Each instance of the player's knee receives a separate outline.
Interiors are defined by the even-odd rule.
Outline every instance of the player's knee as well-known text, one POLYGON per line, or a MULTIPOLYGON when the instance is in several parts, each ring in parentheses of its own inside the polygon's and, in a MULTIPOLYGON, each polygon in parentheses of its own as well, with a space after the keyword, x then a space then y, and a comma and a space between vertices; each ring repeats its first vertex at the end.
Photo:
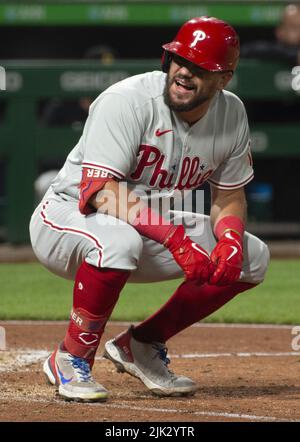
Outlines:
POLYGON ((119 237, 118 252, 121 260, 128 260, 130 265, 136 267, 143 248, 143 241, 139 233, 132 227, 128 226, 125 233, 119 237))
POLYGON ((265 278, 266 273, 269 265, 270 259, 270 254, 268 246, 262 241, 260 240, 260 256, 258 261, 259 261, 258 265, 259 265, 258 279, 258 283, 262 282, 265 278))
POLYGON ((108 268, 114 268, 124 270, 136 270, 143 246, 143 241, 141 237, 135 229, 129 225, 112 233, 111 238, 102 249, 100 253, 101 257, 99 259, 99 249, 93 248, 87 250, 83 258, 91 265, 108 268))
POLYGON ((112 233, 111 243, 104 248, 102 256, 101 266, 106 267, 122 269, 131 271, 136 269, 139 261, 143 246, 143 240, 137 231, 131 225, 126 225, 112 233))
POLYGON ((269 264, 270 258, 270 254, 268 246, 264 242, 258 238, 251 235, 251 239, 248 246, 249 256, 249 266, 248 273, 244 279, 248 282, 255 283, 253 284, 258 284, 264 281, 265 277, 269 264))

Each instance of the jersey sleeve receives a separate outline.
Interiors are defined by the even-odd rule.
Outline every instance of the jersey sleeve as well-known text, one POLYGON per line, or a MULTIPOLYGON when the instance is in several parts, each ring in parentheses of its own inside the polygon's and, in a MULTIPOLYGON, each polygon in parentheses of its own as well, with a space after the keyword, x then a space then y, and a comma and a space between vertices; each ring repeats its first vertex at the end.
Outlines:
POLYGON ((83 132, 84 151, 83 155, 82 166, 84 168, 100 170, 104 173, 110 174, 119 179, 125 178, 136 163, 136 153, 140 144, 141 134, 141 128, 134 108, 127 98, 119 94, 110 93, 99 97, 91 107, 89 116, 83 132))
POLYGON ((248 121, 244 106, 242 104, 238 126, 239 129, 237 134, 236 141, 230 154, 217 168, 208 180, 210 184, 222 190, 232 190, 240 188, 244 186, 252 180, 254 176, 252 156, 250 146, 250 139, 248 121))

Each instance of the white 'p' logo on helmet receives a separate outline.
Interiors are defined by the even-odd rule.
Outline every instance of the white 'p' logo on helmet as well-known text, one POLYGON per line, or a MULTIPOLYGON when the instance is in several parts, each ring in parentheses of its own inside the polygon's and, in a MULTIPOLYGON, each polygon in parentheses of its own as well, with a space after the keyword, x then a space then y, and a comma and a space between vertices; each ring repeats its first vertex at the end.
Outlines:
POLYGON ((193 35, 195 38, 191 45, 189 46, 192 47, 196 46, 197 42, 200 41, 204 40, 206 37, 206 33, 201 30, 197 30, 193 32, 193 35))

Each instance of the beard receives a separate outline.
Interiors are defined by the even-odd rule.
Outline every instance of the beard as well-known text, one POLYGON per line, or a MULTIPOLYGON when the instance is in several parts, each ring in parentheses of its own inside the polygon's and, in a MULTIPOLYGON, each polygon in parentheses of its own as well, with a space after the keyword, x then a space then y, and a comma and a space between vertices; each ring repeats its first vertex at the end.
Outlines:
POLYGON ((211 95, 209 94, 198 93, 191 99, 187 103, 174 102, 171 97, 170 92, 170 88, 174 81, 174 78, 171 80, 168 72, 166 79, 164 90, 163 92, 164 102, 170 109, 176 112, 185 112, 193 110, 210 99, 211 99, 211 95))

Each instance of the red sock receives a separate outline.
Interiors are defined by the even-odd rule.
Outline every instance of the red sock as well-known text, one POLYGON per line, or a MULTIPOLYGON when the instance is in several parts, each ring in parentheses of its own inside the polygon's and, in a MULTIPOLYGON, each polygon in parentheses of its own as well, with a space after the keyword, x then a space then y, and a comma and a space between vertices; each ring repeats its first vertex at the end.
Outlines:
POLYGON ((63 342, 63 348, 72 354, 76 356, 88 359, 92 366, 95 354, 107 321, 130 274, 128 271, 113 269, 99 269, 83 261, 77 272, 75 279, 73 295, 73 309, 71 313, 70 322, 66 335, 63 342))
POLYGON ((228 286, 217 286, 205 284, 201 286, 197 285, 192 280, 181 284, 171 298, 156 313, 133 329, 133 334, 136 339, 143 342, 150 342, 155 341, 164 343, 173 336, 186 328, 211 314, 229 301, 236 295, 255 286, 254 284, 238 282, 228 286))

